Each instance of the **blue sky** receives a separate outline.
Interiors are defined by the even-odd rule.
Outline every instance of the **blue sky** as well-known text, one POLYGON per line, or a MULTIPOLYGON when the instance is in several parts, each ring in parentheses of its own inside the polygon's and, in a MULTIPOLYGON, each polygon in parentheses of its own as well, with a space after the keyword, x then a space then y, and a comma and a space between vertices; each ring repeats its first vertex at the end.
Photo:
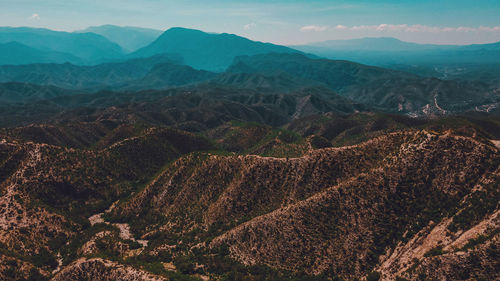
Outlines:
POLYGON ((422 43, 455 44, 486 43, 500 41, 500 0, 370 0, 356 0, 352 1, 336 0, 267 0, 239 1, 217 0, 42 0, 0 0, 0 26, 31 26, 70 31, 82 29, 88 26, 108 24, 149 27, 163 30, 176 26, 195 28, 206 31, 235 33, 256 40, 284 44, 297 44, 334 39, 345 39, 365 37, 396 37, 403 40, 422 43))

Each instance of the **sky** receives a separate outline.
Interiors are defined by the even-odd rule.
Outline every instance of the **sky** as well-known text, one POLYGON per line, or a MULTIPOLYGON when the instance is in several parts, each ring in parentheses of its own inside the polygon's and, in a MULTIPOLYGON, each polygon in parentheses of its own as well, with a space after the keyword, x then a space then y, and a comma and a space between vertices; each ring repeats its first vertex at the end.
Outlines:
POLYGON ((209 32, 224 32, 236 34, 255 40, 286 45, 295 45, 328 40, 349 39, 367 37, 394 37, 408 42, 443 44, 471 44, 500 42, 500 0, 304 0, 152 0, 0 0, 0 26, 21 26, 42 27, 56 30, 71 31, 83 29, 89 26, 108 24, 124 26, 138 26, 165 30, 171 27, 182 27, 198 29, 209 32))

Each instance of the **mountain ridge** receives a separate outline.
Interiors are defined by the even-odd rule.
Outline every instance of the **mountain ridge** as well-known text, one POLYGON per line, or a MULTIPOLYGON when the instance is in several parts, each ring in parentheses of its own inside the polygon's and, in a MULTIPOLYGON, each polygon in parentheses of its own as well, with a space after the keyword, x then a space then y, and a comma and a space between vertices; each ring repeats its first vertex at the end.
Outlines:
POLYGON ((119 45, 110 41, 103 36, 92 33, 74 33, 49 30, 50 29, 19 27, 21 28, 7 27, 0 27, 0 43, 3 43, 15 41, 33 48, 44 49, 71 54, 81 59, 87 64, 99 63, 119 58, 124 55, 123 51, 119 45))
POLYGON ((66 53, 36 49, 23 44, 19 43, 15 41, 0 44, 0 65, 32 64, 37 63, 62 63, 71 62, 77 64, 82 62, 82 60, 70 54, 66 53))
POLYGON ((265 53, 270 51, 285 52, 289 53, 298 51, 282 46, 253 41, 236 35, 227 33, 215 34, 208 33, 198 30, 176 27, 165 31, 159 38, 149 45, 131 54, 132 57, 146 57, 157 54, 168 53, 178 54, 185 58, 185 63, 195 68, 222 72, 231 63, 234 58, 239 55, 265 53))
POLYGON ((443 79, 452 79, 455 77, 462 79, 468 79, 467 72, 473 72, 478 65, 483 67, 490 66, 500 63, 499 42, 484 44, 460 45, 445 45, 421 44, 402 41, 392 37, 386 38, 375 37, 373 38, 365 38, 346 40, 334 40, 321 42, 317 42, 306 45, 298 46, 290 46, 296 49, 322 57, 333 59, 344 59, 360 63, 401 70, 418 74, 418 75, 435 77, 443 79))

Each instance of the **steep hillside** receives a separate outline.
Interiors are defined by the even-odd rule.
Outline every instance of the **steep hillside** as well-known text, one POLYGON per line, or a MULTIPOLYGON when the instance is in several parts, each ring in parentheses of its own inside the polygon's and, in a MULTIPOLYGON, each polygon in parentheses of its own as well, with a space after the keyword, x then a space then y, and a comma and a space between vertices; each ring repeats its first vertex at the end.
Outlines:
MULTIPOLYGON (((362 114, 349 116, 318 115, 297 119, 284 130, 253 123, 221 122, 210 125, 209 119, 199 119, 200 124, 213 128, 203 132, 207 138, 167 128, 151 128, 145 123, 128 124, 122 114, 112 114, 96 123, 71 123, 66 117, 63 124, 45 124, 0 130, 0 153, 0 276, 6 280, 44 276, 59 280, 70 278, 124 280, 188 280, 197 276, 205 278, 270 278, 274 280, 329 280, 334 277, 350 280, 380 273, 384 280, 429 278, 463 280, 470 278, 496 279, 496 242, 498 238, 498 193, 500 153, 490 140, 499 136, 492 132, 499 125, 480 123, 476 129, 449 129, 452 121, 437 121, 433 124, 404 117, 362 114), (329 147, 336 138, 338 145, 349 136, 339 137, 331 132, 331 122, 350 130, 363 130, 366 141, 350 146, 329 147), (426 126, 436 132, 408 129, 404 127, 426 126), (435 267, 437 259, 443 266, 435 267)), ((189 98, 207 107, 195 94, 189 98)), ((241 95, 225 95, 243 101, 241 95)), ((464 125, 474 126, 473 118, 464 125)))
POLYGON ((0 173, 1 177, 0 214, 0 242, 2 246, 2 255, 17 259, 44 270, 41 274, 45 275, 58 268, 57 255, 67 263, 73 260, 77 252, 71 249, 81 241, 79 235, 88 230, 89 226, 87 219, 93 212, 99 211, 115 200, 128 195, 168 162, 189 151, 209 149, 213 146, 205 139, 174 130, 162 129, 139 130, 132 137, 116 138, 122 129, 118 128, 100 137, 104 148, 96 149, 76 149, 31 142, 20 142, 6 135, 9 140, 3 139, 0 145, 0 173), (111 144, 104 144, 115 138, 111 144))
POLYGON ((313 274, 325 273, 349 279, 366 276, 374 269, 380 269, 384 277, 390 280, 400 277, 413 279, 423 274, 430 276, 451 276, 460 280, 460 269, 451 273, 444 267, 429 268, 433 259, 442 258, 454 266, 462 266, 456 262, 465 241, 484 247, 467 246, 466 250, 477 256, 475 265, 468 271, 471 277, 492 278, 496 276, 493 252, 483 256, 476 254, 476 250, 487 249, 498 235, 497 225, 488 222, 498 209, 498 149, 491 145, 470 138, 451 135, 436 135, 424 132, 390 134, 357 146, 317 150, 299 158, 266 158, 250 156, 194 155, 178 160, 141 192, 114 211, 115 219, 129 221, 134 216, 131 226, 138 236, 152 241, 150 253, 166 252, 174 256, 185 255, 192 246, 213 248, 228 245, 232 257, 247 265, 264 264, 277 268, 294 271, 304 270, 313 274), (440 221, 448 227, 441 239, 434 240, 433 228, 441 227, 440 221), (466 236, 462 230, 475 229, 478 223, 484 225, 466 236), (410 252, 406 248, 420 247, 418 252, 410 252), (180 247, 175 237, 188 244, 180 247), (432 250, 441 245, 446 251, 432 250))

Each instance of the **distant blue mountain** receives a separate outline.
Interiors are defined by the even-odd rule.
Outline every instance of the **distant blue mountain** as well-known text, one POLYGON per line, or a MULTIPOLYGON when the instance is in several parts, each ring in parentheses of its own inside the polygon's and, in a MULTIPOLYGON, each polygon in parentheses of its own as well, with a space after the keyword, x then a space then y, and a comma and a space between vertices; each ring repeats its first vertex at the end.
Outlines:
POLYGON ((17 42, 1 43, 0 46, 0 65, 14 65, 23 64, 46 63, 64 63, 69 62, 77 64, 82 63, 81 59, 78 58, 70 54, 64 53, 48 50, 41 50, 24 45, 17 42))
POLYGON ((363 38, 347 40, 331 40, 320 42, 312 43, 307 45, 301 46, 294 46, 298 48, 312 47, 323 48, 331 50, 355 50, 362 51, 360 50, 379 51, 411 51, 435 49, 439 48, 444 46, 437 45, 425 44, 421 44, 406 42, 399 40, 395 38, 387 37, 382 37, 378 38, 363 38))
POLYGON ((101 26, 90 27, 81 31, 77 31, 77 33, 81 33, 90 32, 101 35, 105 37, 111 41, 116 43, 120 45, 123 49, 129 52, 135 51, 139 49, 148 45, 158 38, 163 32, 162 30, 150 29, 146 28, 134 27, 126 27, 111 25, 103 25, 101 26))
POLYGON ((432 65, 475 64, 489 64, 500 63, 500 43, 469 45, 465 46, 455 45, 443 45, 421 44, 405 42, 394 38, 361 38, 363 39, 343 40, 333 40, 292 47, 301 51, 310 53, 327 58, 349 60, 361 63, 380 66, 399 65, 432 65))
POLYGON ((54 31, 46 29, 41 29, 22 27, 23 28, 0 27, 0 43, 18 42, 29 47, 45 51, 49 51, 70 54, 81 59, 82 63, 93 64, 118 59, 123 57, 124 53, 123 49, 117 44, 110 41, 103 36, 92 33, 74 33, 54 31))
POLYGON ((464 50, 481 50, 496 51, 500 51, 500 42, 495 42, 497 43, 483 44, 476 44, 463 46, 459 47, 459 49, 464 50))
POLYGON ((220 72, 225 70, 232 62, 235 57, 243 55, 254 55, 274 52, 277 53, 300 53, 299 51, 286 47, 272 44, 253 41, 236 35, 224 33, 220 34, 207 33, 197 30, 181 28, 171 28, 165 32, 156 40, 148 46, 138 50, 130 55, 133 57, 147 57, 166 53, 177 54, 183 57, 186 64, 194 68, 220 72))

